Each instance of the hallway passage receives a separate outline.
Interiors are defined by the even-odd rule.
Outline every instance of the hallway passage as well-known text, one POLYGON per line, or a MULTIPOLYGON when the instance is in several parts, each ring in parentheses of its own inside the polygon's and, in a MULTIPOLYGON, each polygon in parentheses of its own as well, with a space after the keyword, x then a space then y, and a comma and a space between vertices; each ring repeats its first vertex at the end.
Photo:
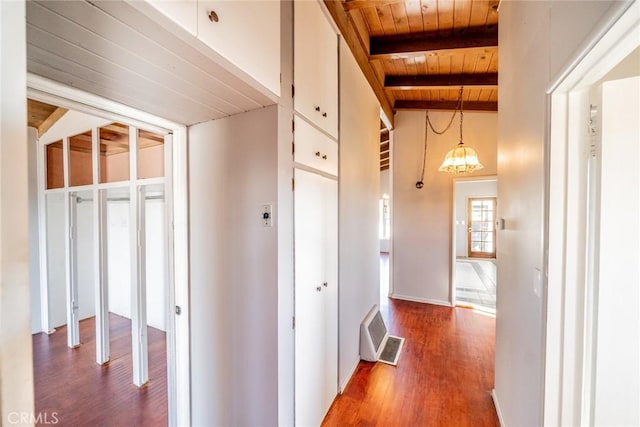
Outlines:
POLYGON ((52 336, 42 333, 33 336, 35 403, 35 413, 52 422, 55 416, 61 426, 167 426, 167 394, 166 347, 165 332, 148 326, 149 358, 149 383, 139 389, 132 382, 131 333, 131 320, 109 313, 111 361, 102 367, 95 362, 95 317, 80 321, 80 333, 81 345, 73 350, 67 347, 65 326, 58 328, 52 336))
POLYGON ((499 426, 491 395, 494 379, 495 318, 462 308, 453 308, 389 299, 389 309, 381 311, 391 334, 406 338, 397 367, 379 363, 361 362, 343 394, 338 397, 323 422, 324 426, 484 426, 499 426))
POLYGON ((495 314, 496 302, 496 291, 497 287, 496 272, 496 264, 494 259, 456 258, 455 277, 456 282, 455 299, 456 305, 470 305, 495 314))

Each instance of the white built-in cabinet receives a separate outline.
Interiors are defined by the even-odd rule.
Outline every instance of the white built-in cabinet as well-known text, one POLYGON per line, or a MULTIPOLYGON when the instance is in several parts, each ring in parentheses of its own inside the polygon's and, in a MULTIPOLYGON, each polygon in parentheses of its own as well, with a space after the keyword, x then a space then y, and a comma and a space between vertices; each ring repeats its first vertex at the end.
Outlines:
POLYGON ((295 286, 295 357, 296 361, 295 384, 295 413, 297 426, 319 426, 337 393, 337 180, 299 169, 295 171, 295 286))
POLYGON ((313 168, 332 175, 337 176, 338 172, 338 145, 336 141, 314 127, 302 118, 295 115, 294 122, 295 133, 294 161, 299 164, 313 168))
POLYGON ((338 391, 338 310, 338 228, 338 37, 318 1, 295 0, 294 8, 294 217, 295 284, 294 288, 295 340, 295 425, 300 426, 320 426, 338 391))
POLYGON ((154 7, 243 71, 248 74, 276 95, 280 95, 280 2, 259 0, 235 1, 224 0, 212 1, 191 0, 181 1, 148 0, 154 7))
POLYGON ((338 138, 338 71, 337 34, 317 1, 295 1, 294 6, 294 86, 295 90, 294 107, 298 113, 333 137, 338 138))

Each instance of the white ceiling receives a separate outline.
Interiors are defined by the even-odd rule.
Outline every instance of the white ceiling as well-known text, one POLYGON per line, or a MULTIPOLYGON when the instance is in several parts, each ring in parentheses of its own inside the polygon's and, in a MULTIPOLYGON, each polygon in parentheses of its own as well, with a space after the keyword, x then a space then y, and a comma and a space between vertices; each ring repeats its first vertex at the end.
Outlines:
POLYGON ((274 98, 238 77, 243 74, 212 52, 196 38, 169 21, 143 12, 144 8, 120 1, 89 2, 85 1, 28 1, 27 6, 27 64, 29 72, 185 125, 189 125, 275 104, 274 98))

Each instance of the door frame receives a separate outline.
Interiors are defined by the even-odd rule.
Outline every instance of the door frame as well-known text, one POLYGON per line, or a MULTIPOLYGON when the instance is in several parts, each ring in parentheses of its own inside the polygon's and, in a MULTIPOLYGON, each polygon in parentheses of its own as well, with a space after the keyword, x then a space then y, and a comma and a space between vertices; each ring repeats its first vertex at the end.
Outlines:
MULTIPOLYGON (((172 316, 167 323, 167 382, 168 420, 170 426, 189 425, 191 420, 190 403, 190 353, 188 247, 187 129, 185 125, 173 122, 81 90, 64 85, 42 77, 27 73, 27 96, 33 99, 111 120, 123 122, 131 126, 153 130, 158 129, 171 131, 173 135, 171 147, 171 165, 165 164, 165 182, 165 194, 168 218, 167 224, 173 224, 173 233, 169 233, 168 251, 173 260, 169 266, 169 291, 167 296, 169 312, 172 316), (181 308, 181 316, 173 315, 177 306, 181 308)), ((48 297, 46 251, 40 250, 40 288, 43 311, 42 322, 42 330, 46 332, 51 330, 45 310, 48 297)), ((40 244, 47 239, 43 235, 45 221, 41 195, 39 201, 40 244)), ((45 178, 39 167, 38 178, 41 182, 45 178)))
POLYGON ((588 157, 580 154, 591 145, 588 130, 590 89, 623 59, 640 45, 640 1, 622 2, 612 8, 575 56, 557 76, 547 90, 547 134, 544 151, 545 163, 545 177, 543 250, 544 319, 544 358, 543 425, 593 425, 593 380, 595 376, 595 363, 593 357, 597 342, 595 327, 597 316, 597 295, 593 291, 598 286, 590 271, 597 261, 597 254, 589 246, 593 241, 585 235, 591 216, 597 213, 597 200, 589 202, 588 157))
MULTIPOLYGON (((452 208, 451 213, 451 249, 450 258, 451 256, 450 272, 449 303, 451 307, 455 307, 455 300, 456 276, 455 272, 456 268, 456 239, 457 235, 456 230, 456 206, 457 184, 464 182, 471 182, 494 181, 498 182, 498 178, 497 175, 486 175, 484 176, 465 177, 455 178, 452 181, 452 187, 453 187, 451 204, 452 208)), ((497 207, 496 209, 496 217, 497 215, 497 207)))

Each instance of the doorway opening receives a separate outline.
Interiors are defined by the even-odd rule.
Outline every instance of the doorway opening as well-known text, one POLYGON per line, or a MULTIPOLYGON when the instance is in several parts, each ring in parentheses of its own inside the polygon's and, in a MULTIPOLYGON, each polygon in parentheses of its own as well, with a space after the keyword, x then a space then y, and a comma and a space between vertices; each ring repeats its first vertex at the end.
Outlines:
POLYGON ((392 193, 392 173, 393 167, 391 162, 393 141, 393 132, 390 126, 385 120, 382 114, 380 122, 380 188, 379 211, 380 270, 380 284, 379 288, 380 298, 380 306, 382 310, 388 308, 388 300, 393 292, 391 276, 392 266, 392 193))
MULTIPOLYGON (((190 420, 188 300, 186 266, 186 130, 184 126, 33 75, 27 75, 29 103, 52 109, 55 113, 45 126, 29 125, 30 157, 34 172, 30 180, 31 208, 35 218, 30 228, 37 232, 37 255, 31 264, 40 280, 31 280, 32 328, 36 369, 36 408, 54 404, 49 412, 64 409, 55 399, 65 398, 62 387, 86 401, 104 402, 104 395, 116 396, 109 405, 74 405, 68 409, 69 423, 85 423, 75 415, 86 414, 85 421, 106 411, 110 419, 134 414, 139 423, 178 425, 190 420), (48 375, 45 371, 57 354, 64 361, 48 375), (38 368, 45 387, 38 390, 38 368)), ((56 415, 63 421, 62 411, 56 415)))
POLYGON ((482 311, 494 314, 496 306, 496 292, 497 288, 496 267, 496 249, 497 245, 495 224, 497 215, 497 181, 495 177, 458 180, 454 181, 454 192, 453 221, 454 227, 453 246, 454 256, 452 291, 454 305, 470 307, 482 311))

